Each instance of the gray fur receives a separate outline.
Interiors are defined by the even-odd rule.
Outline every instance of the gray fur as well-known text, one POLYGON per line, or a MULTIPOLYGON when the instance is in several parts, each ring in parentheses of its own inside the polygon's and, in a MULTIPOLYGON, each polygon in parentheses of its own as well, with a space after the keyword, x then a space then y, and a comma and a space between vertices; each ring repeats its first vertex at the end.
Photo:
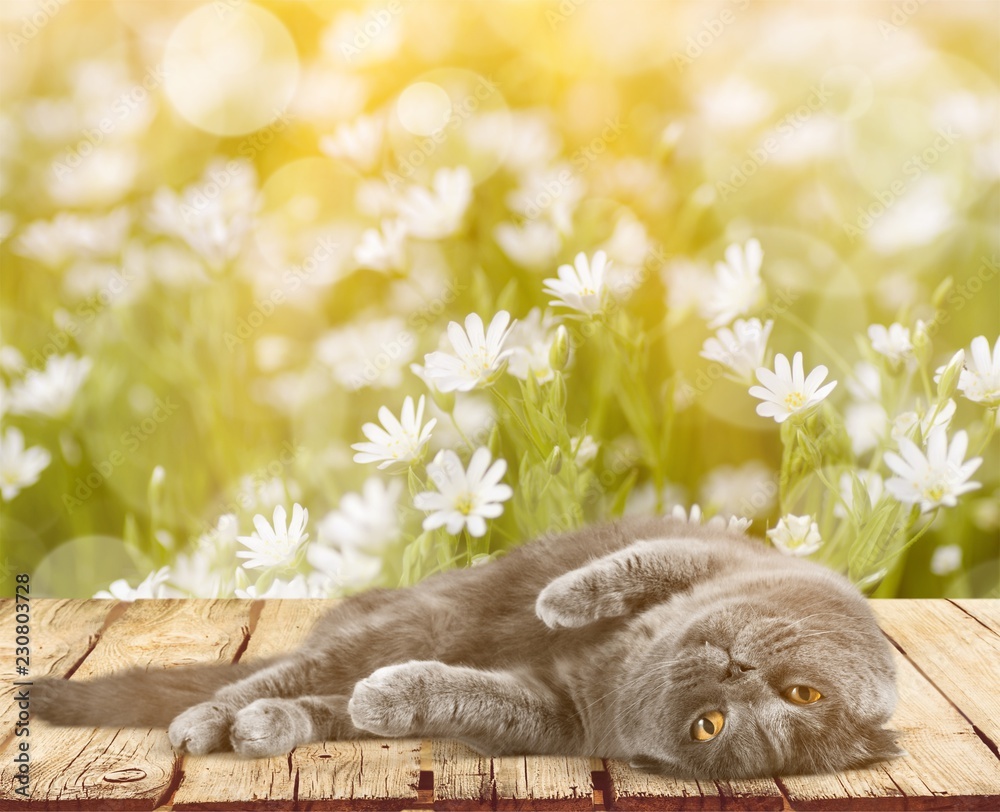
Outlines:
POLYGON ((843 578, 814 563, 785 557, 749 538, 666 519, 641 519, 609 524, 536 541, 484 566, 437 575, 409 589, 372 591, 344 601, 323 616, 303 644, 285 657, 240 666, 128 673, 86 683, 48 680, 34 687, 33 708, 54 724, 166 726, 173 747, 195 754, 230 749, 245 757, 280 755, 307 741, 381 736, 458 738, 485 754, 555 754, 626 759, 640 767, 681 777, 724 779, 843 770, 899 755, 893 732, 883 729, 896 703, 892 654, 863 597, 843 578), (724 730, 712 741, 693 741, 690 725, 709 709, 725 712, 724 730), (812 706, 794 706, 780 692, 796 684, 810 685, 824 696, 812 706))

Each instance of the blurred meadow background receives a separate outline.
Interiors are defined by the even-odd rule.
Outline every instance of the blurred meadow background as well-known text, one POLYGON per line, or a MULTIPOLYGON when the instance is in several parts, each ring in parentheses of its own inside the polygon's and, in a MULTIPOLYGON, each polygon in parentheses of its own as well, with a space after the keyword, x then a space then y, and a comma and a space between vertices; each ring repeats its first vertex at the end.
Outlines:
POLYGON ((1000 208, 1000 5, 994 2, 510 2, 378 0, 374 3, 114 0, 3 0, 0 51, 0 262, 2 269, 0 360, 0 574, 7 595, 17 573, 32 573, 33 593, 60 596, 331 596, 414 581, 445 568, 474 565, 534 536, 626 514, 675 513, 690 521, 732 522, 792 555, 811 555, 880 597, 1000 597, 997 406, 1000 401, 1000 208))

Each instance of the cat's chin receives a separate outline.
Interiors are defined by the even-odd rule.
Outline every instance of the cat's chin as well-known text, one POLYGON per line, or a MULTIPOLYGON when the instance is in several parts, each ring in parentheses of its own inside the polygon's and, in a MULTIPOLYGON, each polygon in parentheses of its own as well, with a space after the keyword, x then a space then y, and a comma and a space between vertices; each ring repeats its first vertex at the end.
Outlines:
POLYGON ((642 755, 634 757, 629 760, 630 767, 640 772, 678 778, 684 778, 686 771, 678 764, 668 759, 642 755))

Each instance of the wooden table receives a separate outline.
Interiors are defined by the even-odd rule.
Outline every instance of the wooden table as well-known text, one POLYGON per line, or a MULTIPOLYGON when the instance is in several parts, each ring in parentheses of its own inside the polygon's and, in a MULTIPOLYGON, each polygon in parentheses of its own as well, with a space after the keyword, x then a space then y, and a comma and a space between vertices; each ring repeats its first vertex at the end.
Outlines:
MULTIPOLYGON (((243 762, 228 754, 196 757, 174 754, 163 730, 53 728, 36 719, 30 722, 31 802, 13 793, 18 738, 14 736, 14 606, 10 600, 0 602, 0 677, 5 688, 0 718, 0 809, 186 810, 293 809, 323 810, 494 809, 625 810, 719 809, 806 810, 973 809, 1000 810, 1000 601, 872 601, 881 625, 897 651, 901 703, 893 723, 909 756, 873 768, 828 776, 732 782, 687 782, 636 774, 621 762, 553 757, 487 758, 453 742, 405 740, 324 743, 301 747, 285 757, 243 762)), ((31 609, 31 676, 60 675, 82 680, 135 664, 172 665, 266 655, 294 646, 325 607, 323 601, 141 601, 130 604, 111 601, 35 600, 31 609)))

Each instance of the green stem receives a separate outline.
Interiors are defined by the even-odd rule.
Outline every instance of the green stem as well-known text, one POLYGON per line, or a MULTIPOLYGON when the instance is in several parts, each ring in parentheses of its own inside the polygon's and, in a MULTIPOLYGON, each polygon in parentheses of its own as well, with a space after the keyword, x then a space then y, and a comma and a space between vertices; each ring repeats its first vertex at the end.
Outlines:
POLYGON ((502 403, 516 421, 519 427, 526 437, 531 443, 542 459, 545 460, 547 456, 546 452, 537 441, 527 425, 508 400, 501 393, 495 386, 492 390, 497 399, 502 403))
POLYGON ((788 321, 795 326, 803 333, 810 338, 826 352, 834 363, 838 365, 846 375, 853 376, 853 370, 849 363, 833 347, 825 338, 816 331, 807 323, 789 311, 786 311, 782 316, 788 321))

